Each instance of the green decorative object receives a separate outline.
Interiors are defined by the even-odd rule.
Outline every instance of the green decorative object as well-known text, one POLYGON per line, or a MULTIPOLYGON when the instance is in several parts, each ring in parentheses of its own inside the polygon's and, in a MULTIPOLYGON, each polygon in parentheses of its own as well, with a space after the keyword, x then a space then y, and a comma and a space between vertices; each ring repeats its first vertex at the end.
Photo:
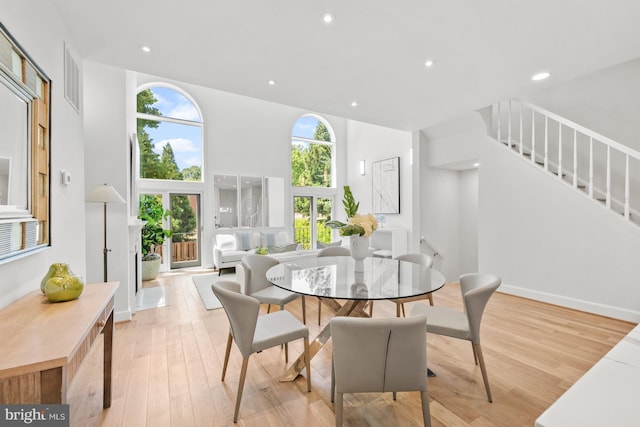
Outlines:
POLYGON ((76 275, 72 273, 67 264, 63 263, 55 263, 50 266, 49 270, 41 282, 41 290, 50 302, 60 302, 73 300, 78 298, 84 290, 84 283, 81 276, 76 275))

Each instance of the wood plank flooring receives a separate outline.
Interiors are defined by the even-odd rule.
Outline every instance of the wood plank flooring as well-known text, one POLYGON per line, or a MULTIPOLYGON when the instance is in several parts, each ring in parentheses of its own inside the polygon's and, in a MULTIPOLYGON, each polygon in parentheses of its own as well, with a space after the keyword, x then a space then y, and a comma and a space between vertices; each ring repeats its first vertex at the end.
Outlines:
MULTIPOLYGON (((479 368, 474 364, 471 343, 428 334, 428 366, 439 375, 428 380, 433 426, 532 426, 536 418, 614 345, 633 328, 633 324, 503 294, 497 292, 486 307, 482 330, 483 346, 494 402, 488 403, 479 368)), ((239 352, 233 348, 225 383, 220 380, 229 322, 222 309, 209 311, 205 309, 190 278, 194 271, 167 273, 156 280, 171 291, 171 305, 138 312, 131 322, 115 324, 113 367, 113 402, 111 408, 100 411, 101 347, 97 345, 72 387, 74 397, 71 401, 72 426, 231 426, 241 360, 239 352)), ((237 426, 334 426, 334 413, 330 398, 331 341, 312 361, 312 393, 307 393, 303 376, 292 383, 280 383, 279 378, 286 368, 282 349, 274 348, 251 356, 237 426)), ((391 393, 345 395, 345 426, 422 426, 419 393, 398 393, 398 400, 393 402, 391 393)), ((435 304, 461 308, 459 286, 449 283, 434 295, 435 304)), ((307 317, 312 338, 317 334, 317 305, 308 299, 307 317)), ((395 304, 390 302, 375 303, 374 317, 395 316, 395 304)), ((291 361, 303 351, 301 341, 290 344, 291 361)), ((301 319, 301 306, 299 300, 286 306, 301 319)), ((323 324, 331 319, 327 309, 322 311, 323 324)))

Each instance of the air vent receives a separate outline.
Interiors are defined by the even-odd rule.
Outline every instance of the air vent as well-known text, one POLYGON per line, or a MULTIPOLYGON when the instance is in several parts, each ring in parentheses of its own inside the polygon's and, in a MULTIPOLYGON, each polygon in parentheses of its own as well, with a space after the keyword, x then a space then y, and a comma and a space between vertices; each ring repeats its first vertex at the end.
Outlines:
POLYGON ((77 63, 68 49, 65 44, 64 54, 65 76, 65 97, 78 114, 80 110, 80 71, 77 63))

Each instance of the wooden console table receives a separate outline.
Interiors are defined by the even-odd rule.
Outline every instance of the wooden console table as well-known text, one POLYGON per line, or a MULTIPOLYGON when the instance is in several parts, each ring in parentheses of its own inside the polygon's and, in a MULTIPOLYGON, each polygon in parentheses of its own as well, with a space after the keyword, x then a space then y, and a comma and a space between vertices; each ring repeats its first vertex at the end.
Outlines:
POLYGON ((40 290, 34 291, 0 311, 0 341, 2 348, 0 355, 0 404, 52 404, 67 403, 67 390, 85 357, 99 334, 104 332, 103 407, 108 408, 111 403, 111 375, 114 295, 119 284, 115 282, 86 285, 79 299, 60 303, 49 303, 40 290))

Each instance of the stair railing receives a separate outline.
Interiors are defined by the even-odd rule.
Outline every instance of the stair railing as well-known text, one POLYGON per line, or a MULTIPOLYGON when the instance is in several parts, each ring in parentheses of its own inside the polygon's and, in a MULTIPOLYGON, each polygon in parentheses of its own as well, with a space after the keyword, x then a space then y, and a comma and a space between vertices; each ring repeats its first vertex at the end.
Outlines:
MULTIPOLYGON (((640 213, 631 208, 631 175, 630 162, 636 162, 640 171, 640 152, 547 110, 519 99, 511 99, 493 105, 492 135, 496 135, 497 140, 515 151, 521 156, 528 157, 532 163, 536 163, 562 180, 568 173, 571 177, 570 184, 578 190, 585 186, 588 197, 603 202, 608 209, 619 208, 624 218, 629 220, 632 212, 640 218, 640 213), (624 155, 624 192, 623 201, 612 199, 612 155, 624 155), (598 188, 594 183, 594 170, 595 158, 594 143, 602 143, 606 151, 604 189, 598 188), (580 164, 586 155, 588 171, 583 179, 579 175, 582 171, 580 164), (567 167, 564 163, 566 154, 570 154, 572 158, 567 167), (542 154, 537 150, 541 138, 543 143, 542 154), (588 141, 588 150, 585 156, 584 152, 585 141, 588 141), (557 134, 550 129, 552 125, 557 126, 557 134), (551 151, 552 147, 558 149, 554 152, 551 151), (506 140, 502 138, 506 131, 506 140), (567 133, 570 139, 567 143, 567 133)), ((640 181, 633 187, 640 190, 640 181)), ((640 198, 640 194, 634 192, 634 196, 640 198)))

